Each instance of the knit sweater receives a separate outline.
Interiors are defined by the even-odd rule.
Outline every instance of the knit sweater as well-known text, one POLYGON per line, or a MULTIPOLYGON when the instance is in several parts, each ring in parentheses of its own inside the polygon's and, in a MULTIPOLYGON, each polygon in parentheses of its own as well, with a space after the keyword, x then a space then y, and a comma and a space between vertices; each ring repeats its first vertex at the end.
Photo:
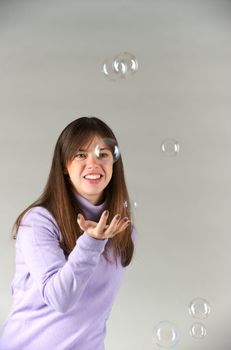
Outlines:
MULTIPOLYGON (((3 325, 2 334, 0 338, 0 350, 104 350, 104 340, 106 333, 106 322, 110 313, 116 293, 121 284, 125 269, 117 258, 117 264, 108 262, 102 254, 108 239, 98 240, 90 236, 85 231, 78 239, 76 245, 69 256, 65 256, 60 244, 61 233, 56 221, 47 209, 38 206, 29 210, 23 218, 22 224, 19 229, 16 241, 16 268, 14 278, 11 286, 13 302, 10 312, 3 325)), ((79 203, 85 215, 88 220, 98 221, 101 214, 106 204, 94 205, 84 198, 77 195, 79 203)), ((133 227, 132 234, 133 240, 135 232, 133 227)))

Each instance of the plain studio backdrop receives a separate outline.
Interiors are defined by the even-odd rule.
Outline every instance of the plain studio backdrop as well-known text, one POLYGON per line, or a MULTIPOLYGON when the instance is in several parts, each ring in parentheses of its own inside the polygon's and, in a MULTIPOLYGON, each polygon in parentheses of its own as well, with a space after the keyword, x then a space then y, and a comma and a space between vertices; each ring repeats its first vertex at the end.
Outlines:
POLYGON ((14 274, 15 243, 10 236, 13 223, 20 212, 40 195, 47 179, 55 142, 62 129, 70 122, 80 116, 96 116, 104 120, 114 131, 118 139, 125 167, 126 178, 132 201, 138 202, 133 209, 133 218, 138 234, 135 256, 125 275, 124 282, 117 295, 107 326, 106 350, 144 350, 158 349, 152 340, 152 328, 164 319, 176 325, 180 338, 176 350, 231 350, 231 272, 231 91, 231 2, 223 0, 112 0, 66 0, 0 0, 0 143, 1 161, 0 184, 0 267, 1 271, 0 294, 0 319, 1 325, 9 312, 12 301, 10 285, 14 274), (114 55, 126 51, 134 54, 140 67, 133 76, 112 81, 101 72, 103 62, 114 55), (208 331, 206 337, 200 341, 190 336, 189 329, 196 320, 189 314, 188 303, 196 297, 203 297, 211 304, 210 316, 202 322, 208 331), (175 156, 168 156, 161 151, 161 143, 168 138, 174 139, 180 144, 180 152, 175 156))

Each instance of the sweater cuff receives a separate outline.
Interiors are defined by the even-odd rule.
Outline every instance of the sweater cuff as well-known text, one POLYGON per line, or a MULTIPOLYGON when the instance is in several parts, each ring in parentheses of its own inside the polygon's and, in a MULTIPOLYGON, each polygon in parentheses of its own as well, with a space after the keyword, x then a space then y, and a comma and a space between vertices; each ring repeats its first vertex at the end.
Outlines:
POLYGON ((78 246, 82 248, 91 250, 99 252, 103 252, 103 251, 108 240, 108 239, 99 240, 94 238, 90 236, 85 232, 78 238, 77 243, 78 246))

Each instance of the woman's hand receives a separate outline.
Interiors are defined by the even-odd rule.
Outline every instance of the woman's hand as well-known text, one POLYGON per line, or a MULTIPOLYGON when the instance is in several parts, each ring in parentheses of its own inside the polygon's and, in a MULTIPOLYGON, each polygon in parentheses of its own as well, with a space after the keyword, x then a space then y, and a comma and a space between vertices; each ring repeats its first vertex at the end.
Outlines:
POLYGON ((78 216, 77 221, 81 229, 82 230, 88 233, 93 238, 101 240, 111 238, 126 229, 130 223, 130 221, 127 217, 123 218, 120 217, 120 215, 115 215, 110 224, 108 226, 107 221, 109 213, 106 209, 102 214, 98 223, 93 221, 87 220, 86 221, 84 217, 82 214, 78 214, 78 216))

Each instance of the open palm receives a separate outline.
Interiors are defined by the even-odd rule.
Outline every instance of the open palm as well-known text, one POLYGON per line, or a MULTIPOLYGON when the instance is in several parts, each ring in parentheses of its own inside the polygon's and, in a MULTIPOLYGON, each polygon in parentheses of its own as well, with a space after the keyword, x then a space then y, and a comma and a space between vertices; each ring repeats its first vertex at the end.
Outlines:
POLYGON ((110 224, 107 224, 107 221, 109 213, 108 211, 104 211, 102 214, 98 223, 90 220, 86 220, 82 214, 78 214, 78 216, 77 221, 81 229, 82 230, 88 233, 93 238, 102 240, 103 239, 111 238, 122 231, 127 228, 130 223, 130 221, 127 217, 123 218, 120 217, 120 215, 115 215, 110 224))

